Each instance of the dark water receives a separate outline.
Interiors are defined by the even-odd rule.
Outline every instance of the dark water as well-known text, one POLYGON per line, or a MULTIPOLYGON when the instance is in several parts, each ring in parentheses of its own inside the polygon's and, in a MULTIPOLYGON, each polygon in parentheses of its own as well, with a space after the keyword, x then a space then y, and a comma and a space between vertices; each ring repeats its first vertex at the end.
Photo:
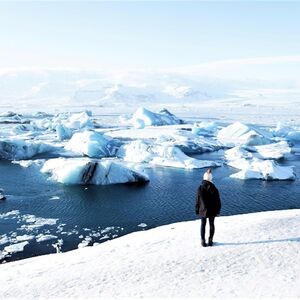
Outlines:
MULTIPOLYGON (((62 252, 73 249, 87 236, 91 235, 91 243, 100 242, 135 231, 151 228, 161 225, 175 222, 195 219, 194 207, 195 193, 205 170, 184 170, 169 168, 158 168, 145 169, 150 177, 150 182, 144 186, 134 185, 88 186, 66 186, 47 180, 47 176, 40 173, 35 167, 23 168, 5 161, 0 161, 0 187, 4 188, 7 199, 0 202, 0 214, 19 209, 19 215, 15 217, 0 218, 0 236, 6 233, 9 236, 28 234, 52 234, 63 240, 62 252), (29 230, 21 227, 27 222, 22 217, 31 214, 37 217, 58 219, 56 225, 47 225, 34 229, 29 230), (146 223, 148 227, 138 227, 142 223, 146 223), (57 201, 50 198, 54 196, 58 196, 57 201)), ((221 215, 230 215, 272 210, 300 208, 300 181, 277 181, 269 182, 256 180, 242 181, 229 178, 236 170, 226 166, 214 169, 214 181, 220 191, 222 202, 222 210, 221 215)), ((37 243, 33 238, 25 248, 23 252, 17 253, 4 259, 8 261, 38 255, 55 252, 51 244, 57 241, 57 239, 37 243)), ((294 155, 284 162, 288 165, 295 165, 298 178, 300 177, 300 162, 298 156, 294 155)), ((219 152, 196 156, 203 159, 219 159, 223 154, 219 152)), ((2 244, 1 250, 9 244, 2 244)))

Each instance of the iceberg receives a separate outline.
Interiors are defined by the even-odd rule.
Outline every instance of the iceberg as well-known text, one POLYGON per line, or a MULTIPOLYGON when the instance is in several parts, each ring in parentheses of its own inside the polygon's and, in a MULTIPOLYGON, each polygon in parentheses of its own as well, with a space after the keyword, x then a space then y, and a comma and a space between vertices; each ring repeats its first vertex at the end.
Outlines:
POLYGON ((83 155, 94 158, 110 157, 115 155, 117 150, 119 146, 119 142, 102 134, 98 132, 92 131, 84 131, 82 132, 76 132, 72 137, 66 144, 65 149, 83 155))
POLYGON ((275 161, 271 160, 263 160, 255 159, 249 163, 248 167, 243 169, 239 172, 231 175, 230 177, 234 178, 243 179, 253 179, 274 180, 295 180, 296 177, 294 169, 292 166, 282 166, 278 165, 275 161))
POLYGON ((224 152, 228 165, 242 171, 231 175, 232 178, 247 179, 279 180, 294 180, 296 177, 293 166, 280 166, 275 160, 284 157, 287 152, 288 154, 291 150, 286 141, 267 145, 250 147, 242 146, 237 146, 224 152))
POLYGON ((271 134, 266 131, 262 130, 252 127, 246 125, 239 122, 236 122, 224 128, 219 131, 217 135, 217 139, 223 143, 229 146, 241 145, 242 144, 250 146, 258 145, 262 145, 270 143, 271 138, 271 134))
POLYGON ((189 169, 212 167, 220 166, 220 164, 212 161, 200 160, 192 158, 183 153, 178 147, 172 146, 163 146, 140 140, 136 140, 124 145, 122 145, 117 153, 117 156, 123 158, 125 161, 141 163, 149 163, 155 165, 170 167, 189 169))
POLYGON ((5 140, 1 140, 0 143, 0 159, 13 160, 19 160, 32 158, 34 156, 41 153, 50 152, 57 149, 58 148, 52 145, 40 142, 22 140, 18 139, 7 139, 5 140))
POLYGON ((239 159, 250 159, 254 158, 263 159, 271 159, 278 160, 283 158, 291 152, 291 148, 286 141, 281 141, 281 142, 264 145, 256 146, 237 146, 225 151, 225 158, 229 161, 235 161, 239 159))
POLYGON ((56 181, 65 184, 88 184, 103 185, 133 182, 145 182, 149 181, 149 177, 141 172, 138 172, 124 165, 120 162, 112 159, 93 160, 86 158, 72 158, 68 159, 64 158, 58 158, 54 159, 51 159, 45 162, 44 166, 42 167, 41 172, 51 174, 51 178, 56 181))
POLYGON ((142 107, 140 107, 133 115, 130 121, 136 128, 142 128, 146 126, 157 126, 166 125, 183 124, 184 122, 171 113, 166 109, 161 110, 159 113, 155 113, 142 107))
POLYGON ((245 146, 245 149, 252 152, 256 152, 253 155, 258 158, 263 159, 274 159, 276 160, 284 158, 287 154, 291 153, 291 148, 287 142, 285 141, 281 141, 281 142, 264 145, 254 146, 245 146))

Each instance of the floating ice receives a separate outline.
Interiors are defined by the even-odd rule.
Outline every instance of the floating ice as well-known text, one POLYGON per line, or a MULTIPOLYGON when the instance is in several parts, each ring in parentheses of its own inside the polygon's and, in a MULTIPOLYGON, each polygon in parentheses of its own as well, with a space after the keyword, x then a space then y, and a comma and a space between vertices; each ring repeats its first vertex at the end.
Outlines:
POLYGON ((86 131, 80 132, 75 133, 67 144, 65 148, 74 152, 91 157, 99 158, 106 157, 114 156, 118 148, 119 144, 116 140, 107 137, 100 133, 93 131, 86 131))
POLYGON ((9 243, 10 240, 9 239, 7 235, 5 234, 1 236, 0 237, 0 245, 6 244, 9 243))
POLYGON ((161 110, 159 113, 155 113, 142 107, 140 107, 133 115, 131 120, 130 120, 133 125, 137 128, 142 128, 145 126, 155 125, 156 126, 165 125, 182 124, 183 122, 184 121, 178 118, 167 110, 165 109, 161 110))
POLYGON ((28 224, 23 224, 21 227, 22 229, 27 230, 31 230, 42 227, 47 225, 51 226, 56 224, 58 220, 58 219, 51 218, 47 218, 37 217, 35 215, 31 215, 27 214, 29 215, 24 215, 22 216, 22 220, 26 222, 28 224))
POLYGON ((4 195, 4 190, 0 188, 0 200, 5 200, 6 198, 5 193, 4 195))
POLYGON ((12 140, 6 139, 8 140, 4 140, 0 141, 0 158, 10 160, 17 160, 28 159, 38 154, 52 151, 57 148, 53 146, 45 143, 38 142, 13 139, 12 140))
POLYGON ((36 241, 38 242, 42 242, 50 240, 58 238, 57 237, 57 236, 49 234, 45 235, 44 234, 40 234, 36 236, 36 241))
POLYGON ((296 177, 293 166, 282 166, 278 165, 275 161, 271 160, 264 160, 254 159, 250 161, 248 167, 243 169, 239 172, 231 175, 230 177, 234 178, 243 179, 253 179, 274 180, 295 180, 296 177))
POLYGON ((244 148, 248 150, 248 151, 255 152, 254 155, 255 157, 263 159, 273 159, 277 160, 283 158, 292 151, 289 145, 286 141, 281 141, 281 142, 264 145, 256 146, 249 146, 244 148))
POLYGON ((111 159, 103 160, 93 160, 86 158, 74 158, 72 159, 59 158, 55 159, 51 159, 46 162, 41 170, 42 172, 52 174, 52 179, 58 182, 66 184, 89 184, 102 185, 132 182, 144 182, 149 181, 147 175, 129 168, 123 165, 119 162, 111 159))
POLYGON ((147 163, 163 166, 181 168, 187 169, 202 168, 210 166, 219 166, 219 164, 215 162, 211 161, 205 161, 192 158, 184 154, 178 147, 170 146, 162 146, 140 140, 136 140, 129 143, 125 145, 121 146, 117 154, 118 157, 122 157, 126 161, 132 162, 147 163))
POLYGON ((219 131, 217 135, 218 140, 225 144, 230 146, 244 144, 250 146, 267 144, 270 143, 271 134, 263 130, 256 128, 248 126, 239 122, 236 122, 224 128, 219 131))
POLYGON ((19 215, 20 214, 19 210, 13 210, 8 212, 0 214, 0 219, 4 219, 13 217, 13 218, 19 215))
POLYGON ((16 240, 19 242, 31 240, 35 238, 35 237, 34 235, 30 235, 24 234, 25 235, 17 236, 16 235, 16 240))
POLYGON ((25 246, 29 244, 29 242, 27 241, 26 241, 19 243, 10 245, 5 247, 4 250, 4 252, 10 253, 14 253, 21 252, 23 251, 25 246))

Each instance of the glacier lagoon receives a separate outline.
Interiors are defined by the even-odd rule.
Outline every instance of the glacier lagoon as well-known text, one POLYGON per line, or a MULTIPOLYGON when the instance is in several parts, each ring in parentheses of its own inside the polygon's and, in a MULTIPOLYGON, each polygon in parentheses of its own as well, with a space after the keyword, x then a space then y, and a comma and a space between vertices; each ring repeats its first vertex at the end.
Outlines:
MULTIPOLYGON (((6 241, 30 241, 22 251, 13 253, 5 258, 5 262, 50 253, 56 253, 55 245, 61 243, 60 247, 63 252, 94 243, 100 243, 133 232, 176 222, 195 219, 194 208, 195 193, 205 169, 188 170, 171 168, 157 167, 146 168, 145 171, 151 181, 144 185, 134 183, 123 185, 96 186, 92 185, 65 185, 48 180, 47 176, 43 175, 35 168, 24 168, 17 164, 13 164, 7 161, 0 160, 0 178, 1 186, 5 188, 6 200, 0 202, 0 245, 1 249, 10 244, 6 241), (33 235, 39 239, 31 239, 33 235)), ((300 190, 299 180, 291 181, 279 181, 239 180, 228 177, 237 170, 225 165, 214 169, 214 180, 220 191, 222 199, 222 216, 283 209, 300 208, 300 203, 298 197, 300 190)), ((224 156, 224 150, 193 156, 198 159, 219 160, 224 156)), ((295 166, 296 175, 300 173, 300 162, 297 155, 292 155, 281 164, 295 166)))

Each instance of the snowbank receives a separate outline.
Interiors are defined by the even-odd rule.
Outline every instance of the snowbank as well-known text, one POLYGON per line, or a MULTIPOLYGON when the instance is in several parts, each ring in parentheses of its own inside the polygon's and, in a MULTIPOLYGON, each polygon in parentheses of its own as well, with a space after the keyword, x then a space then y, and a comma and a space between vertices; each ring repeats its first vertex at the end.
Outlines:
POLYGON ((299 264, 300 256, 300 210, 267 212, 216 218, 215 246, 204 248, 200 246, 199 228, 200 224, 199 220, 173 224, 135 233, 92 247, 87 247, 65 253, 47 255, 4 264, 1 266, 0 281, 2 298, 13 298, 25 299, 40 298, 122 298, 207 298, 278 298, 300 298, 300 288, 299 264))
POLYGON ((84 155, 95 158, 98 158, 114 156, 117 150, 119 143, 115 140, 107 137, 100 133, 93 131, 85 131, 83 132, 79 132, 75 133, 65 146, 65 149, 84 155))
POLYGON ((165 125, 182 124, 183 122, 184 121, 178 118, 167 110, 165 109, 161 110, 159 113, 155 113, 142 107, 140 107, 133 115, 130 121, 136 128, 142 128, 146 126, 150 126, 153 125, 158 126, 165 125))
POLYGON ((257 145, 261 145, 270 143, 271 133, 252 127, 246 125, 239 122, 236 122, 224 128, 223 128, 218 132, 217 137, 219 141, 230 146, 244 144, 250 146, 257 145))
POLYGON ((117 156, 123 158, 125 161, 143 163, 149 163, 155 165, 170 167, 189 169, 221 166, 216 162, 204 160, 200 160, 192 158, 183 153, 178 147, 172 146, 162 146, 148 142, 140 140, 136 140, 124 145, 120 147, 119 151, 117 152, 117 156))
POLYGON ((51 174, 51 178, 56 181, 65 184, 87 184, 104 185, 120 183, 135 182, 144 182, 149 181, 148 176, 123 165, 119 162, 111 159, 103 160, 93 160, 86 158, 72 158, 68 159, 64 158, 58 158, 56 159, 51 159, 45 162, 44 166, 42 167, 41 172, 51 174))

